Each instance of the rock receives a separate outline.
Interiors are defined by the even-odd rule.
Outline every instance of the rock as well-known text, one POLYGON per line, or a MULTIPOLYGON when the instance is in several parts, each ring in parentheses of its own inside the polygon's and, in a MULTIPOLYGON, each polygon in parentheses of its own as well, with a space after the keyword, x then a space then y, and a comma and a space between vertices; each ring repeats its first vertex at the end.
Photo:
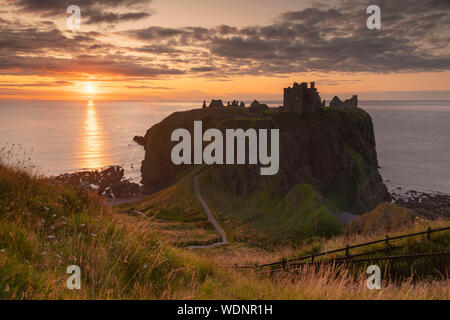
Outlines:
POLYGON ((144 137, 140 136, 135 136, 133 139, 135 142, 142 146, 145 146, 146 141, 144 137))
POLYGON ((110 198, 129 198, 141 194, 141 186, 124 178, 124 169, 119 166, 113 166, 102 170, 85 171, 79 172, 62 174, 58 176, 52 177, 49 179, 55 183, 66 184, 88 191, 96 192, 98 194, 110 198))
POLYGON ((393 198, 397 204, 410 209, 418 213, 422 214, 426 217, 430 219, 435 219, 441 216, 444 217, 450 217, 450 195, 440 194, 435 194, 419 192, 415 190, 410 190, 403 194, 399 194, 393 193, 391 194, 393 198))
POLYGON ((242 128, 269 129, 280 128, 280 170, 276 176, 260 176, 260 165, 227 165, 219 166, 221 184, 228 186, 236 195, 247 196, 259 189, 269 185, 272 193, 284 195, 296 185, 304 183, 315 185, 325 197, 331 197, 338 200, 341 209, 353 213, 362 213, 373 209, 380 203, 391 199, 379 173, 372 119, 363 109, 333 108, 312 114, 305 115, 289 112, 268 112, 263 115, 256 113, 249 113, 238 108, 224 108, 215 110, 201 109, 174 113, 149 129, 145 136, 145 157, 141 169, 145 193, 152 193, 169 186, 182 171, 194 167, 186 165, 176 166, 171 162, 171 151, 176 142, 171 142, 171 134, 177 128, 187 128, 192 134, 194 120, 203 120, 203 130, 216 127, 220 130, 242 128))

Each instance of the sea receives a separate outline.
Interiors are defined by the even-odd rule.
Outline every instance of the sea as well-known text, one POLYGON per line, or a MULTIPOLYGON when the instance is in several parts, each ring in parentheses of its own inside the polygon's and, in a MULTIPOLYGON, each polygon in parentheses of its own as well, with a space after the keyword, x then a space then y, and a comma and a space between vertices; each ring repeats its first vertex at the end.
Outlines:
MULTIPOLYGON (((133 140, 134 135, 145 135, 147 129, 175 111, 188 110, 201 107, 201 102, 146 102, 132 101, 109 102, 14 101, 0 103, 0 155, 7 153, 19 159, 25 159, 36 167, 35 172, 48 176, 57 174, 102 168, 113 165, 119 165, 123 167, 128 178, 136 182, 140 182, 140 168, 144 155, 143 147, 136 144, 133 140)), ((450 194, 450 101, 360 101, 360 106, 370 114, 373 120, 381 174, 388 188, 397 192, 412 190, 424 192, 450 194)), ((281 103, 269 101, 268 105, 277 106, 281 103)))

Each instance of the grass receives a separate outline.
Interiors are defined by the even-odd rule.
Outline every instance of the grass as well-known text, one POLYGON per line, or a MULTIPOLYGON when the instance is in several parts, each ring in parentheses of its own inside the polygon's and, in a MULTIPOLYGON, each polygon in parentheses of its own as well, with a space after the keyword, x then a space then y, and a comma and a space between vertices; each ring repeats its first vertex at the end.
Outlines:
POLYGON ((391 203, 381 203, 373 210, 355 218, 346 226, 346 233, 351 234, 363 234, 370 235, 382 232, 386 233, 397 230, 401 228, 409 227, 421 221, 425 221, 425 219, 411 210, 391 203))
POLYGON ((200 190, 211 209, 216 212, 224 224, 226 230, 234 240, 253 243, 260 246, 269 245, 279 241, 298 242, 313 236, 329 237, 342 231, 343 227, 339 220, 332 213, 333 209, 329 207, 326 201, 312 185, 304 184, 295 185, 286 195, 273 194, 268 186, 254 192, 248 197, 238 196, 219 183, 216 168, 207 168, 200 178, 200 190))
POLYGON ((143 232, 131 232, 116 221, 111 209, 97 196, 73 189, 69 187, 52 185, 45 179, 34 177, 23 171, 11 169, 0 164, 0 299, 96 299, 100 298, 139 299, 171 298, 173 294, 181 288, 190 288, 193 282, 200 281, 215 270, 210 264, 178 250, 166 246, 143 232), (82 271, 82 290, 69 291, 65 286, 67 277, 66 270, 69 265, 79 265, 82 271))
MULTIPOLYGON (((214 250, 206 250, 199 253, 166 245, 156 233, 148 232, 147 228, 154 221, 130 214, 117 214, 97 196, 62 185, 53 185, 45 179, 26 172, 23 168, 11 168, 0 163, 0 299, 450 299, 450 288, 448 278, 415 282, 411 278, 397 283, 384 278, 382 291, 369 290, 365 287, 366 275, 362 273, 356 277, 345 270, 330 267, 318 269, 308 267, 296 272, 285 273, 273 278, 251 272, 242 272, 226 268, 233 260, 228 259, 221 262, 214 257, 214 250), (81 290, 67 290, 66 285, 66 268, 71 265, 79 265, 82 273, 81 290), (139 223, 143 219, 147 222, 139 223)), ((347 235, 322 241, 330 246, 341 244, 347 235)), ((225 253, 232 254, 236 247, 216 248, 218 256, 225 257, 225 253)), ((314 199, 313 189, 300 187, 299 193, 314 199)), ((312 241, 309 248, 323 249, 312 241)), ((145 200, 140 203, 144 208, 150 203, 145 200)))
POLYGON ((295 272, 283 273, 271 279, 249 272, 236 272, 232 273, 234 283, 233 287, 223 287, 211 281, 206 283, 199 292, 199 297, 207 299, 213 297, 217 299, 256 299, 260 300, 271 299, 298 300, 372 300, 391 299, 395 300, 420 299, 440 299, 445 300, 450 298, 450 280, 414 282, 411 278, 400 282, 394 282, 382 279, 381 290, 370 290, 366 288, 367 275, 363 273, 356 277, 346 270, 334 267, 320 267, 305 267, 295 272))
POLYGON ((202 168, 196 168, 196 169, 189 171, 182 176, 173 184, 167 188, 153 194, 134 204, 121 206, 120 209, 125 210, 136 209, 150 216, 156 215, 158 218, 172 221, 195 222, 199 222, 207 220, 200 204, 195 196, 193 188, 193 176, 202 168))
POLYGON ((202 168, 197 168, 187 172, 170 187, 148 196, 141 200, 134 203, 122 205, 115 208, 115 212, 118 218, 126 224, 128 221, 133 220, 132 216, 138 217, 136 210, 145 214, 145 217, 133 222, 140 224, 140 228, 145 230, 161 240, 170 243, 194 241, 207 241, 218 238, 215 230, 209 221, 194 193, 193 184, 193 177, 202 168))

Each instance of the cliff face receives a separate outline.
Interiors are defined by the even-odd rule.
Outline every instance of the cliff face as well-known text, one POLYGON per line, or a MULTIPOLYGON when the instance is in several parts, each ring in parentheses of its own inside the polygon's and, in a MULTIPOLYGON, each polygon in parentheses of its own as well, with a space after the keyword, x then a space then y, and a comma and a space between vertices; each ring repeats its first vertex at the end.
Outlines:
POLYGON ((280 168, 278 174, 271 176, 260 176, 260 165, 215 165, 220 176, 219 181, 237 195, 246 196, 259 189, 269 190, 274 194, 286 194, 298 184, 311 184, 328 200, 340 209, 356 213, 360 213, 374 209, 380 202, 388 201, 390 197, 379 173, 372 120, 363 109, 347 109, 327 108, 313 114, 301 115, 273 110, 257 114, 241 109, 225 108, 217 110, 196 110, 174 113, 148 130, 145 136, 145 157, 141 169, 145 191, 149 193, 162 189, 173 183, 181 173, 192 166, 173 166, 170 155, 172 148, 176 143, 169 141, 172 131, 179 128, 185 128, 192 132, 194 120, 203 120, 203 131, 209 128, 230 129, 265 128, 269 129, 276 128, 280 129, 280 168))

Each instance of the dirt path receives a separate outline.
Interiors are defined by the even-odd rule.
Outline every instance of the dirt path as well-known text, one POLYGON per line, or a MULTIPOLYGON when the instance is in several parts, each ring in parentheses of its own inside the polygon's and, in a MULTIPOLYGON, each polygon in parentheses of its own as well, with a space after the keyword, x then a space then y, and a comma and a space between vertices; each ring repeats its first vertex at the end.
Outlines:
POLYGON ((191 246, 187 248, 189 248, 193 249, 202 248, 209 248, 224 245, 228 243, 226 234, 225 232, 218 222, 215 217, 212 213, 204 200, 201 195, 199 189, 199 177, 201 173, 195 175, 193 181, 195 194, 201 205, 208 217, 208 219, 214 227, 219 235, 221 239, 221 242, 206 246, 191 246))

